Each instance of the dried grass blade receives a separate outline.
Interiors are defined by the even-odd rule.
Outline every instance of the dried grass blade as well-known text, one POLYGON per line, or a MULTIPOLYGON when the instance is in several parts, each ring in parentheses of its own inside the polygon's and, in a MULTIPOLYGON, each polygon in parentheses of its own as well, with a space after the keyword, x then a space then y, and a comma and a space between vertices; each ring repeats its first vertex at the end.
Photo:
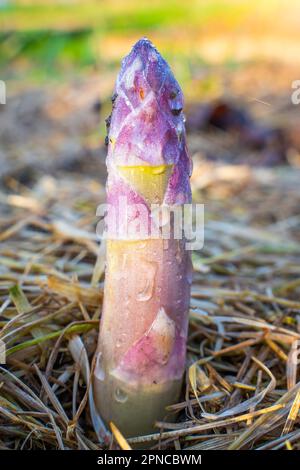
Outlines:
POLYGON ((125 438, 124 437, 117 427, 113 422, 110 422, 110 426, 113 434, 117 442, 123 451, 124 450, 132 450, 132 449, 125 438))
POLYGON ((102 300, 103 294, 100 288, 97 288, 86 286, 81 285, 77 282, 66 281, 65 279, 61 279, 53 276, 49 276, 47 286, 50 291, 56 294, 66 298, 72 302, 74 301, 81 302, 86 306, 96 307, 100 305, 102 300))
POLYGON ((282 408, 275 414, 270 417, 268 416, 263 416, 257 419, 250 427, 243 431, 233 444, 229 446, 229 450, 236 450, 248 444, 255 439, 262 435, 266 434, 272 427, 276 427, 284 418, 284 416, 288 414, 289 404, 290 401, 293 400, 297 393, 300 388, 300 383, 298 383, 293 389, 287 392, 277 401, 277 405, 282 405, 282 408))
POLYGON ((300 403, 300 391, 299 389, 292 405, 288 416, 283 430, 281 435, 285 435, 287 434, 292 430, 299 413, 300 403))
POLYGON ((110 437, 109 433, 100 416, 97 410, 95 405, 93 393, 93 389, 90 382, 91 374, 88 358, 83 342, 79 336, 75 335, 70 339, 68 347, 73 358, 75 363, 79 365, 82 375, 88 387, 88 391, 90 411, 92 421, 94 429, 98 438, 100 442, 108 442, 110 437))

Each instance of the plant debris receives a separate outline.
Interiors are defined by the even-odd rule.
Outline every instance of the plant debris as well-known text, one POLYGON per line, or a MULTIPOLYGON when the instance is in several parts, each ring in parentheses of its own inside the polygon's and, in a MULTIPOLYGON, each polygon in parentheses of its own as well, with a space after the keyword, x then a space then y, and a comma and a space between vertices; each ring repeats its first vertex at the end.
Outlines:
POLYGON ((90 376, 101 314, 105 256, 103 245, 98 246, 96 238, 96 207, 104 198, 104 186, 90 176, 61 174, 57 178, 45 176, 29 187, 12 178, 6 188, 1 190, 0 301, 0 338, 6 345, 6 363, 0 368, 0 446, 5 449, 82 449, 127 448, 146 445, 154 448, 183 449, 261 449, 300 448, 299 406, 300 388, 298 365, 300 333, 300 307, 299 170, 289 168, 259 169, 203 161, 196 158, 192 181, 194 201, 205 202, 205 242, 203 250, 193 253, 195 273, 192 289, 186 378, 180 402, 167 408, 165 421, 157 423, 157 433, 125 440, 113 423, 109 432, 98 415, 92 422, 90 410, 93 405, 90 376))

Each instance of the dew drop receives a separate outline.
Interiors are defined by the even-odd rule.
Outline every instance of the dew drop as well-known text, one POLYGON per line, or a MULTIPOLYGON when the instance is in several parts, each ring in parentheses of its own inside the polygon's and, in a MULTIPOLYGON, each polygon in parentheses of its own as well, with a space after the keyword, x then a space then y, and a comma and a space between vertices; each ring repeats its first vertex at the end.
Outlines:
POLYGON ((122 347, 121 346, 125 341, 127 337, 127 335, 123 333, 122 335, 121 333, 121 336, 117 338, 116 343, 116 348, 122 347))
POLYGON ((168 250, 169 246, 169 241, 168 239, 164 239, 163 242, 163 248, 164 250, 168 250))
POLYGON ((169 208, 165 206, 161 206, 159 210, 158 223, 159 227, 165 227, 168 225, 170 225, 170 213, 169 208))
POLYGON ((182 252, 179 240, 178 239, 177 246, 175 257, 179 265, 180 264, 182 263, 182 252))
POLYGON ((116 388, 114 395, 115 400, 120 403, 125 403, 127 401, 128 397, 128 396, 125 391, 120 388, 116 388))
POLYGON ((157 263, 147 261, 143 261, 142 266, 141 273, 143 273, 143 278, 144 280, 142 288, 138 292, 136 298, 139 301, 144 301, 144 302, 149 300, 152 298, 155 284, 155 278, 157 270, 157 263))
POLYGON ((179 264, 182 262, 182 258, 180 253, 179 250, 176 254, 176 259, 179 264))
POLYGON ((193 276, 193 270, 191 269, 189 270, 188 271, 186 277, 188 284, 190 285, 192 284, 193 276))
POLYGON ((154 282, 153 282, 148 278, 146 281, 144 289, 138 293, 137 298, 138 301, 146 301, 151 299, 153 292, 153 288, 154 282))
POLYGON ((103 354, 99 353, 96 360, 95 370, 94 373, 97 379, 101 381, 104 381, 105 379, 105 373, 102 364, 102 355, 103 354))
POLYGON ((163 174, 166 170, 164 165, 160 165, 162 166, 155 167, 157 168, 153 167, 152 171, 154 175, 158 175, 163 174))
POLYGON ((127 278, 127 268, 128 256, 127 254, 123 254, 121 265, 120 269, 116 270, 115 275, 116 279, 120 281, 127 278))

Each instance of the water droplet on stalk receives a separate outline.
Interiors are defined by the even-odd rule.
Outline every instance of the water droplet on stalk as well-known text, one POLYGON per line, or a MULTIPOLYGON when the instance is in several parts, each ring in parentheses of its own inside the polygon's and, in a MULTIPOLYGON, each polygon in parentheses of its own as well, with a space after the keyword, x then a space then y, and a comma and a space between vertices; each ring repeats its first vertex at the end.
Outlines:
POLYGON ((96 360, 95 371, 95 375, 98 380, 103 381, 105 380, 105 373, 102 364, 102 355, 103 354, 99 353, 96 360))
POLYGON ((123 390, 120 388, 116 388, 114 395, 116 401, 120 403, 125 403, 127 401, 128 397, 127 393, 123 390))
POLYGON ((151 299, 153 293, 154 281, 153 281, 148 278, 147 280, 146 278, 146 283, 144 289, 138 293, 137 298, 138 301, 146 301, 151 299))
POLYGON ((117 338, 116 343, 116 347, 118 348, 125 342, 127 335, 123 333, 122 335, 121 333, 121 336, 117 338))
POLYGON ((192 268, 188 270, 186 277, 188 284, 190 285, 192 284, 193 276, 193 270, 192 268))
POLYGON ((179 264, 182 262, 182 252, 180 244, 180 242, 178 239, 177 244, 176 253, 175 255, 176 259, 179 264))
POLYGON ((156 272, 157 270, 157 263, 153 262, 145 261, 144 260, 142 268, 143 267, 142 271, 144 276, 144 284, 142 288, 138 293, 136 297, 138 301, 144 301, 144 302, 149 300, 152 298, 154 289, 156 272))

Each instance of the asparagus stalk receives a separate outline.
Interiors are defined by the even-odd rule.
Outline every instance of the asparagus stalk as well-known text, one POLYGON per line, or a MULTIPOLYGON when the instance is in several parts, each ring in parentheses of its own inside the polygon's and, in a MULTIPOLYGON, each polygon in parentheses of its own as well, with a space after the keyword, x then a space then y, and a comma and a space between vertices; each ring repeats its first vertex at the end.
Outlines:
POLYGON ((123 61, 116 84, 113 99, 113 110, 109 120, 107 167, 108 171, 107 189, 108 215, 107 258, 103 308, 94 374, 94 389, 96 405, 106 422, 113 421, 126 437, 151 432, 155 422, 166 415, 165 407, 178 400, 185 366, 188 314, 192 271, 190 256, 186 248, 184 239, 176 239, 172 223, 169 240, 164 239, 160 234, 154 238, 148 228, 154 223, 150 212, 151 204, 158 204, 165 208, 191 203, 190 182, 191 162, 187 152, 184 122, 182 92, 168 65, 150 41, 141 38, 123 61), (120 210, 119 203, 122 196, 129 203, 140 204, 139 222, 146 227, 143 236, 132 237, 132 232, 136 233, 136 215, 129 211, 126 217, 125 224, 131 235, 115 236, 109 222, 120 210))

